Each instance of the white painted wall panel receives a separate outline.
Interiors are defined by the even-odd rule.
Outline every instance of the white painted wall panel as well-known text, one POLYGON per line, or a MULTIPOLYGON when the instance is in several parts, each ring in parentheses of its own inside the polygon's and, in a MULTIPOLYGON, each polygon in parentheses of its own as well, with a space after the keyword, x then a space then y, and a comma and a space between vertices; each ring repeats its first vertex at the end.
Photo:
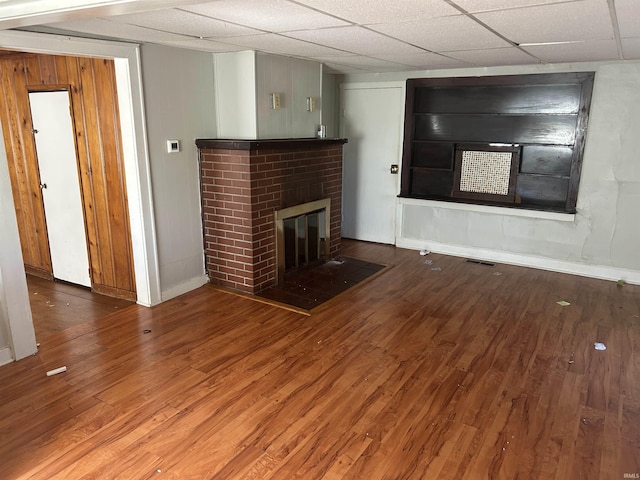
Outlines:
POLYGON ((290 129, 291 137, 313 137, 316 135, 317 125, 321 123, 321 78, 322 74, 321 69, 321 64, 310 61, 291 59, 291 73, 292 95, 293 98, 290 129), (307 97, 312 97, 317 102, 316 109, 312 112, 306 111, 307 97))
POLYGON ((157 235, 160 279, 163 300, 190 290, 206 282, 204 263, 200 201, 198 154, 195 144, 195 138, 212 138, 217 136, 214 85, 213 56, 208 53, 158 46, 149 44, 142 47, 143 84, 144 89, 157 235), (166 140, 180 140, 181 152, 167 153, 166 140))
POLYGON ((251 51, 238 52, 214 55, 215 83, 215 100, 217 112, 217 138, 256 139, 258 134, 257 129, 256 104, 256 65, 255 52, 251 51))
POLYGON ((308 61, 270 54, 258 53, 256 60, 256 101, 258 125, 258 138, 303 138, 314 137, 316 133, 316 126, 320 123, 321 115, 320 111, 321 101, 321 64, 316 62, 308 61), (269 100, 271 93, 279 93, 281 97, 281 108, 277 110, 271 108, 269 100), (312 113, 306 110, 306 97, 314 97, 317 102, 317 107, 312 113))
POLYGON ((287 57, 256 53, 256 100, 257 122, 257 138, 283 138, 290 137, 289 126, 291 122, 291 116, 293 109, 293 100, 291 80, 291 59, 287 57), (270 93, 276 93, 280 95, 280 109, 271 108, 270 99, 270 93))
POLYGON ((327 137, 331 138, 339 136, 339 97, 338 76, 326 73, 325 74, 323 69, 321 87, 322 94, 320 103, 321 115, 320 123, 326 125, 327 133, 327 137))

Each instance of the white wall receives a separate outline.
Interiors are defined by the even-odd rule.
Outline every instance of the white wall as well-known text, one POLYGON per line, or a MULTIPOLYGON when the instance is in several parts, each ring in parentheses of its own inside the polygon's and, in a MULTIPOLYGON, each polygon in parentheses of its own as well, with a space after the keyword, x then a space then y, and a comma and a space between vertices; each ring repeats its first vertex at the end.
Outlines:
POLYGON ((217 138, 232 139, 257 139, 256 94, 256 63, 255 52, 251 51, 219 54, 214 54, 215 76, 215 97, 217 117, 217 138))
POLYGON ((344 77, 346 83, 389 81, 432 76, 457 76, 541 73, 556 71, 596 71, 576 215, 523 214, 515 210, 492 207, 477 207, 418 200, 399 200, 400 227, 397 234, 396 245, 409 248, 427 248, 437 252, 531 266, 610 279, 624 279, 629 282, 640 283, 640 255, 637 248, 640 235, 640 161, 637 142, 640 127, 640 62, 618 62, 562 65, 456 70, 378 75, 357 75, 344 77))
POLYGON ((321 63, 275 55, 245 51, 214 55, 215 63, 215 93, 217 109, 218 138, 235 139, 302 138, 314 137, 321 119, 321 63), (279 109, 271 109, 270 93, 280 94, 281 105, 279 109), (306 97, 314 97, 317 107, 312 113, 306 110, 306 97))
POLYGON ((0 147, 0 365, 18 359, 32 354, 37 351, 26 282, 21 249, 19 241, 18 229, 12 195, 12 191, 5 149, 0 147))
POLYGON ((321 90, 322 88, 321 103, 321 123, 326 126, 326 133, 328 138, 337 138, 339 135, 339 101, 340 97, 339 92, 339 75, 325 73, 323 68, 321 90))
POLYGON ((215 109, 213 58, 209 53, 146 44, 142 46, 141 54, 148 141, 155 216, 160 281, 163 301, 193 289, 207 282, 205 272, 200 197, 198 157, 195 139, 217 137, 215 109), (180 140, 181 152, 168 154, 166 140, 180 140))
POLYGON ((321 64, 316 62, 308 61, 281 56, 261 53, 257 53, 256 64, 256 101, 258 125, 258 138, 297 138, 314 137, 321 117, 321 64), (272 109, 269 102, 271 93, 280 93, 281 109, 272 109), (316 103, 315 111, 307 111, 307 97, 313 98, 316 103))

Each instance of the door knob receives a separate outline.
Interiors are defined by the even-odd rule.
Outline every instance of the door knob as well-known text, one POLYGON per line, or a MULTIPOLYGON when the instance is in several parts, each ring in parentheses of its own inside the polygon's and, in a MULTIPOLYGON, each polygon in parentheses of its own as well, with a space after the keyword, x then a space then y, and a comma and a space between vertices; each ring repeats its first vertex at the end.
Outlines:
POLYGON ((40 186, 41 189, 45 189, 47 188, 47 184, 45 183, 41 183, 40 186))
POLYGON ((390 168, 390 173, 393 174, 398 174, 399 170, 399 166, 396 164, 392 164, 390 168))

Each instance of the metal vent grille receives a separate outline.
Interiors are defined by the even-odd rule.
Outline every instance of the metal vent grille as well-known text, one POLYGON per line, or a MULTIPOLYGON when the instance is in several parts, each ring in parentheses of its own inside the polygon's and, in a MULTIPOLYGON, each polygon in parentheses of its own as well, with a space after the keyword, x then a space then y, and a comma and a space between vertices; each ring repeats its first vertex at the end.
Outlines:
POLYGON ((484 193, 498 195, 508 195, 509 191, 509 187, 512 153, 507 152, 474 151, 468 150, 462 153, 461 176, 459 190, 463 192, 484 193))

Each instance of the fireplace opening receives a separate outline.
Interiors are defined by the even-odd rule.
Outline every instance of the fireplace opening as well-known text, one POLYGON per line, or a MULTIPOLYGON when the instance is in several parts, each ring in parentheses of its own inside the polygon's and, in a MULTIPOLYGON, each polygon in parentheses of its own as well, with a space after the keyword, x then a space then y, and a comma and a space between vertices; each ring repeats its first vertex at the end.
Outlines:
POLYGON ((276 277, 277 283, 284 278, 285 273, 328 259, 330 242, 329 234, 330 230, 330 198, 321 200, 307 203, 277 211, 275 216, 276 226, 277 261, 277 273, 276 277))
POLYGON ((325 209, 300 215, 296 217, 284 219, 284 232, 285 272, 299 268, 325 258, 326 244, 326 232, 324 226, 326 219, 326 214, 325 209))

